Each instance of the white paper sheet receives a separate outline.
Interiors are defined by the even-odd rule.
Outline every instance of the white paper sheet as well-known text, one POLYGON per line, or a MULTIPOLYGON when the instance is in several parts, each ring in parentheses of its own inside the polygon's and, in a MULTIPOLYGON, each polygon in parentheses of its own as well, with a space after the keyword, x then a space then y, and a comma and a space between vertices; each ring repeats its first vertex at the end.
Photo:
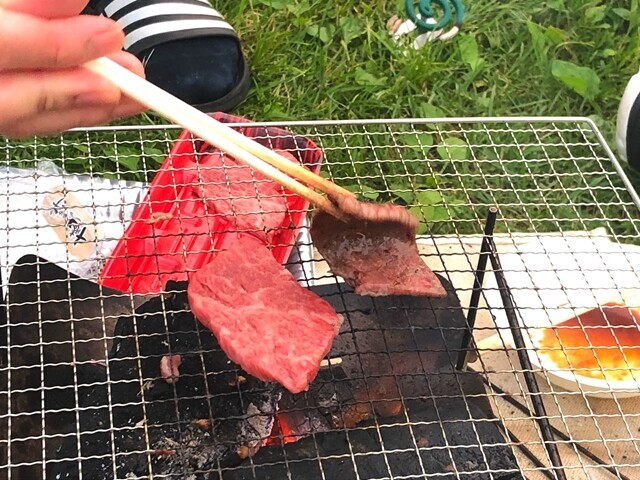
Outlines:
MULTIPOLYGON (((498 252, 508 286, 510 287, 521 325, 534 328, 542 328, 569 318, 581 311, 596 307, 605 300, 622 301, 621 292, 640 290, 640 247, 612 242, 607 237, 561 236, 540 236, 518 245, 515 251, 498 252)), ((486 275, 486 300, 496 319, 496 324, 505 342, 512 343, 507 319, 494 273, 486 275)))

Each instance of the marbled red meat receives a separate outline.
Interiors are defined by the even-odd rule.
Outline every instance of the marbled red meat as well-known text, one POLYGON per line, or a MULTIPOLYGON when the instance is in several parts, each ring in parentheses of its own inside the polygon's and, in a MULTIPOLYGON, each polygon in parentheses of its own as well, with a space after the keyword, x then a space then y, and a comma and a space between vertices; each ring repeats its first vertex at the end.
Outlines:
POLYGON ((196 318, 216 336, 221 347, 231 360, 260 380, 277 382, 293 393, 304 391, 317 374, 322 359, 328 353, 343 320, 325 300, 299 285, 288 271, 276 261, 270 251, 256 239, 241 235, 230 249, 219 252, 211 262, 192 275, 189 282, 188 293, 190 307, 196 318))
MULTIPOLYGON (((283 227, 287 213, 287 202, 285 194, 280 185, 268 179, 259 172, 227 155, 217 152, 212 152, 200 170, 201 183, 195 186, 196 194, 205 199, 210 210, 226 217, 233 227, 239 231, 256 233, 263 238, 264 233, 283 227)), ((278 153, 292 161, 298 162, 289 152, 279 151, 278 153)))

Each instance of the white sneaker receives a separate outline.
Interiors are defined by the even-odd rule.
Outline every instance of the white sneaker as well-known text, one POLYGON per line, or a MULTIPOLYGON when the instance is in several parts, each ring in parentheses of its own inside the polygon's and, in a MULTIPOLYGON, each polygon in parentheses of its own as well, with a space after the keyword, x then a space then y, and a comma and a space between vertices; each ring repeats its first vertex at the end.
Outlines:
POLYGON ((626 87, 618 109, 616 131, 616 144, 620 160, 627 162, 634 169, 640 171, 640 71, 630 79, 626 87))

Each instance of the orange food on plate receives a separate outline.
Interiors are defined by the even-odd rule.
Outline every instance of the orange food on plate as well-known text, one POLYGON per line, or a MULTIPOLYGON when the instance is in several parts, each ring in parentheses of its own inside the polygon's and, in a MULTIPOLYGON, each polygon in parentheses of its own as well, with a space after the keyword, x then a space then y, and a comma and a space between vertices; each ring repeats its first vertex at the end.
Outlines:
POLYGON ((603 380, 616 381, 632 380, 635 376, 640 381, 640 311, 614 303, 606 303, 600 308, 595 308, 575 317, 560 323, 553 328, 546 328, 538 344, 538 353, 561 369, 574 370, 576 375, 603 380))

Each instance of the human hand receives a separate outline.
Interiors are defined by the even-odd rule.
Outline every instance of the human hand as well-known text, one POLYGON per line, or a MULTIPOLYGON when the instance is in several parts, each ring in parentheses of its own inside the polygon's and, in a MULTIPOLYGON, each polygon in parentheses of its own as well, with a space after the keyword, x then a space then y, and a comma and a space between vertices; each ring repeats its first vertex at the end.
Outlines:
POLYGON ((143 112, 145 108, 123 94, 107 80, 81 66, 87 61, 106 56, 139 75, 144 76, 143 66, 135 56, 122 51, 124 35, 120 27, 110 19, 96 16, 79 15, 88 0, 0 0, 0 134, 13 138, 58 133, 71 128, 92 126, 111 122, 115 119, 143 112))

